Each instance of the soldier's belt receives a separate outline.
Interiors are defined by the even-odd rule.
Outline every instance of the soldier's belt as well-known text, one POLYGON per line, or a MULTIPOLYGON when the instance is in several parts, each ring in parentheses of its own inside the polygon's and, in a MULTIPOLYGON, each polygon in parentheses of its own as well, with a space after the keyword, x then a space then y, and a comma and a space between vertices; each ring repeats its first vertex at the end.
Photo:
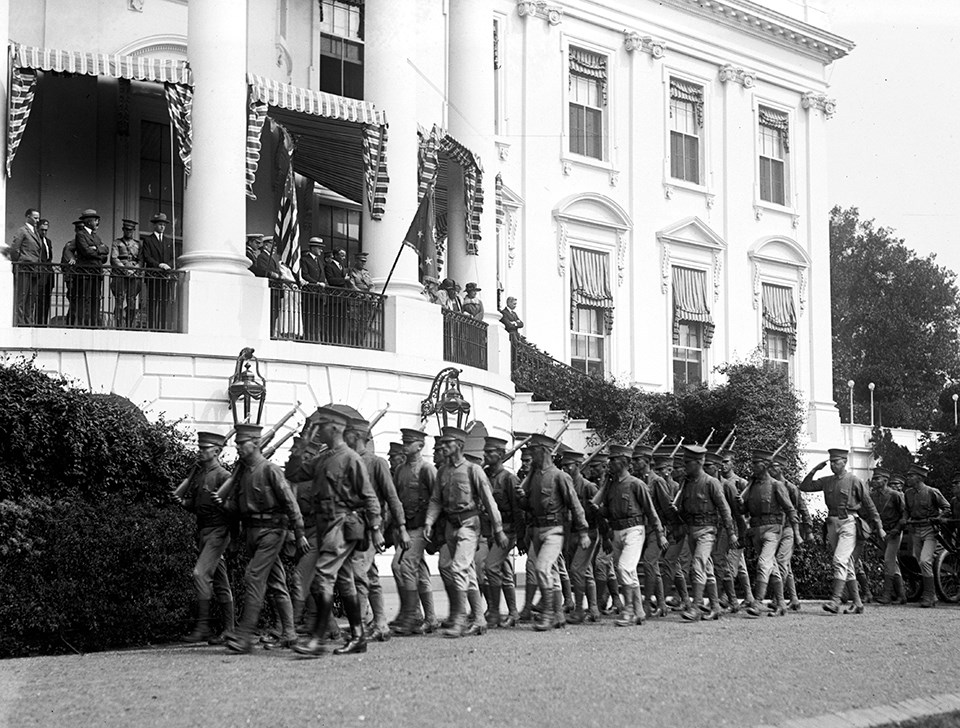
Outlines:
POLYGON ((478 509, 469 509, 471 510, 462 511, 455 513, 446 513, 446 517, 447 521, 456 527, 460 527, 468 520, 479 515, 478 509))
POLYGON ((846 510, 841 511, 837 512, 828 511, 828 519, 842 520, 846 519, 849 515, 846 510))
POLYGON ((759 516, 752 516, 750 520, 752 526, 778 525, 782 525, 782 514, 767 514, 759 516))
POLYGON ((286 528, 287 524, 287 518, 284 514, 264 513, 256 513, 243 515, 241 519, 245 527, 251 527, 264 528, 268 527, 281 528, 286 528))
POLYGON ((686 517, 686 521, 687 525, 702 526, 717 526, 717 515, 712 513, 710 514, 691 514, 686 517))
POLYGON ((623 530, 637 526, 643 526, 645 520, 643 516, 635 516, 626 518, 609 520, 610 529, 617 530, 623 530))
POLYGON ((533 525, 539 528, 561 526, 563 525, 563 519, 558 515, 547 515, 540 517, 535 517, 533 520, 533 525))

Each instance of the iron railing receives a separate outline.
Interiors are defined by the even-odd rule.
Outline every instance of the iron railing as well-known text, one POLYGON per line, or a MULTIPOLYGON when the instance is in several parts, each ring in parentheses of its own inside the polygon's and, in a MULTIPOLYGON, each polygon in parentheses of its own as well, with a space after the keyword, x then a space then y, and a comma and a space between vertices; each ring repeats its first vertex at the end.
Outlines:
POLYGON ((271 338, 277 340, 289 340, 366 349, 384 350, 384 295, 334 287, 318 287, 271 280, 270 284, 271 304, 271 338))
POLYGON ((460 363, 482 369, 487 369, 487 352, 488 324, 465 314, 442 308, 443 323, 444 359, 450 362, 460 363))
POLYGON ((510 336, 511 344, 511 378, 519 391, 531 391, 537 396, 549 396, 546 390, 563 382, 582 382, 593 378, 588 374, 554 358, 529 342, 518 333, 510 336))
POLYGON ((14 324, 19 327, 62 328, 96 328, 180 333, 183 329, 182 302, 183 272, 172 270, 130 268, 122 270, 108 267, 26 262, 13 262, 14 282, 14 324))

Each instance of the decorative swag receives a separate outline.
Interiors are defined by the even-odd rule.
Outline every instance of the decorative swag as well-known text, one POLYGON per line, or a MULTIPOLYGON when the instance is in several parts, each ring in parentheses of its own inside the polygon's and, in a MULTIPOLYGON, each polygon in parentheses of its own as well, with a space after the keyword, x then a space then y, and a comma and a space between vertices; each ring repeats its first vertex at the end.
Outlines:
POLYGON ((50 72, 164 83, 168 110, 172 124, 177 131, 178 151, 186 174, 190 174, 192 158, 192 132, 191 115, 193 95, 192 75, 187 61, 67 51, 29 46, 11 42, 8 47, 11 74, 9 103, 6 172, 9 178, 12 173, 12 166, 28 120, 35 94, 38 72, 50 72))
POLYGON ((679 331, 681 323, 699 323, 703 325, 703 339, 705 348, 709 348, 712 342, 715 326, 708 306, 706 272, 701 270, 697 270, 674 266, 672 270, 673 296, 674 307, 673 314, 673 338, 674 344, 679 344, 679 331))
POLYGON ((260 159, 260 136, 267 114, 282 125, 293 135, 295 146, 293 160, 294 170, 359 204, 366 197, 371 218, 381 219, 384 211, 389 180, 386 155, 387 127, 385 115, 368 102, 300 88, 278 82, 253 74, 247 74, 249 101, 246 158, 246 178, 247 196, 254 200, 253 185, 260 159))
POLYGON ((573 321, 578 307, 592 308, 603 310, 606 330, 608 334, 612 332, 614 304, 610 283, 610 256, 599 252, 573 247, 571 251, 571 321, 573 321))
POLYGON ((600 82, 601 97, 604 107, 607 102, 607 86, 608 82, 607 65, 607 60, 604 56, 570 46, 569 51, 569 71, 571 75, 570 85, 572 86, 572 75, 596 79, 600 82))
POLYGON ((760 125, 777 131, 785 152, 789 152, 789 122, 788 115, 784 112, 779 111, 763 107, 759 109, 759 121, 760 125))
POLYGON ((697 125, 703 127, 704 101, 704 92, 703 87, 675 78, 670 78, 670 95, 671 99, 685 102, 693 104, 695 110, 697 125))
POLYGON ((764 343, 766 343, 767 332, 772 331, 787 334, 791 352, 795 352, 797 343, 796 331, 797 327, 797 320, 791 288, 777 285, 763 284, 762 289, 763 327, 764 343))

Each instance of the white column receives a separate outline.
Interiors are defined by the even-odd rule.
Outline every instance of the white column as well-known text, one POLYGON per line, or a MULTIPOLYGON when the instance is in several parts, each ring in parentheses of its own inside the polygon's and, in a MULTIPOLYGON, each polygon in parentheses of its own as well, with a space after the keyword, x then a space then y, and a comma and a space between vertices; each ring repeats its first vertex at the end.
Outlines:
POLYGON ((191 0, 188 10, 188 56, 194 78, 192 174, 187 179, 184 208, 184 252, 179 261, 180 267, 189 270, 248 275, 249 262, 245 256, 245 225, 246 209, 245 186, 247 27, 247 2, 234 0, 191 0))
MULTIPOLYGON (((12 327, 14 304, 13 300, 12 265, 4 255, 0 255, 0 281, 5 281, 4 291, 0 298, 0 329, 12 327)), ((6 230, 6 156, 4 151, 0 165, 0 219, 3 223, 0 230, 6 230)), ((10 99, 9 76, 9 63, 8 54, 4 52, 0 61, 0 92, 5 99, 10 99)), ((0 36, 5 42, 9 35, 9 17, 10 13, 9 0, 0 0, 0 36)), ((7 129, 7 117, 5 112, 0 114, 0 143, 6 151, 7 129)), ((5 250, 10 240, 0 239, 0 250, 5 250)))
POLYGON ((450 3, 449 36, 449 133, 480 158, 483 169, 484 210, 481 219, 481 239, 478 243, 479 255, 467 255, 462 234, 453 231, 463 231, 463 218, 449 213, 460 212, 453 202, 461 193, 459 185, 451 184, 448 194, 450 242, 448 254, 450 275, 462 286, 471 281, 478 283, 489 321, 500 321, 496 309, 496 249, 495 180, 497 169, 494 136, 494 83, 492 26, 493 20, 490 3, 485 0, 456 0, 450 3))
MULTIPOLYGON (((364 199, 363 234, 364 247, 370 254, 370 271, 379 292, 390 271, 404 237, 417 211, 417 128, 415 95, 416 81, 408 56, 415 46, 417 5, 416 0, 367 0, 365 7, 365 29, 364 97, 386 113, 388 128, 387 159, 390 179, 384 215, 380 221, 371 219, 364 199)), ((419 297, 422 287, 419 282, 419 259, 410 246, 403 246, 387 291, 391 295, 419 297)))

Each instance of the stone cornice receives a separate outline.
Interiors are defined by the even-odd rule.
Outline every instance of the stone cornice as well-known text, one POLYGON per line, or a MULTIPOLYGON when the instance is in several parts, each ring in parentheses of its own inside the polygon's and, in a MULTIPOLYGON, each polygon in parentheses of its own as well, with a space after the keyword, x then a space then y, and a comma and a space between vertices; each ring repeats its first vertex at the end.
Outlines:
POLYGON ((749 0, 658 0, 659 3, 677 8, 764 39, 815 58, 826 64, 845 56, 854 48, 854 43, 847 39, 764 7, 749 0))
POLYGON ((558 25, 562 21, 564 9, 557 5, 550 5, 544 0, 517 0, 517 12, 520 17, 532 17, 536 16, 545 19, 551 25, 558 25))

